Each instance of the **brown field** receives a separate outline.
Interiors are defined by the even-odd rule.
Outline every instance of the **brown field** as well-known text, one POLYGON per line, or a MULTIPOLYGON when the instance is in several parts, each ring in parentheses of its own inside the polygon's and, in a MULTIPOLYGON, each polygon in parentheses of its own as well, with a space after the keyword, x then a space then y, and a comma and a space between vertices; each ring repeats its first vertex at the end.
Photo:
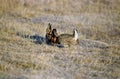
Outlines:
POLYGON ((120 0, 0 0, 0 79, 120 79, 120 4, 120 0), (79 44, 75 45, 65 48, 60 48, 56 46, 50 46, 45 43, 45 30, 49 22, 53 27, 57 29, 59 34, 66 33, 72 33, 72 31, 75 27, 78 31, 79 35, 79 44))

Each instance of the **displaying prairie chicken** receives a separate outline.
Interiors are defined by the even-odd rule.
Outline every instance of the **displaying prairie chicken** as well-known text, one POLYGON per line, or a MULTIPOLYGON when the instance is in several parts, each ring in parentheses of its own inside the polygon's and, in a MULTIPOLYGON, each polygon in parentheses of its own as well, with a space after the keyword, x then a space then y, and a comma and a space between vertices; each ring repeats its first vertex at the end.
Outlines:
POLYGON ((51 24, 49 23, 47 28, 46 31, 46 43, 49 44, 51 43, 56 44, 60 44, 64 46, 67 45, 74 45, 78 44, 78 33, 76 29, 74 29, 72 34, 60 34, 59 36, 56 29, 52 29, 51 24))

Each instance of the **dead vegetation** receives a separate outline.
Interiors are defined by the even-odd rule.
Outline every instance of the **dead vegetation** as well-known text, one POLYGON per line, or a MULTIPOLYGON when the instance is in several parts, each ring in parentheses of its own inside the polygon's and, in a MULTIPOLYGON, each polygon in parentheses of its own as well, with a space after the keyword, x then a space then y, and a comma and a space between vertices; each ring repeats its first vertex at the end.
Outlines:
POLYGON ((40 0, 42 1, 36 0, 21 0, 18 2, 20 0, 0 0, 0 57, 0 78, 3 79, 41 79, 94 79, 98 78, 103 79, 115 79, 120 78, 120 61, 119 63, 120 57, 120 21, 120 13, 119 0, 89 0, 91 1, 85 0, 74 0, 76 1, 71 0, 67 1, 63 0, 46 0, 48 1, 40 0), (73 28, 78 28, 79 38, 80 43, 76 46, 72 46, 68 48, 59 48, 55 46, 50 46, 44 43, 41 43, 41 39, 44 39, 45 34, 45 30, 49 22, 51 22, 54 28, 58 29, 59 34, 64 33, 71 33, 73 28), (32 39, 37 35, 40 39, 32 39))

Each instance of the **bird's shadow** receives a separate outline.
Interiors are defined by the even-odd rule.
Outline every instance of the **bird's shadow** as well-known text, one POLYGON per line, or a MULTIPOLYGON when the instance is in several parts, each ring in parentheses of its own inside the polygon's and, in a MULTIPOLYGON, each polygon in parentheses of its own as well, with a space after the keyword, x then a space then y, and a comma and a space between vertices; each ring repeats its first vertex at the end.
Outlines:
POLYGON ((63 45, 59 44, 49 43, 46 42, 46 38, 38 35, 33 35, 29 37, 31 38, 29 39, 33 39, 35 44, 44 44, 42 43, 52 46, 56 46, 60 48, 63 48, 63 45))
POLYGON ((46 38, 37 34, 34 35, 30 35, 24 34, 20 32, 16 34, 18 35, 16 36, 19 36, 26 39, 31 39, 33 43, 34 42, 36 44, 41 44, 46 43, 46 38))
POLYGON ((46 38, 37 34, 33 35, 27 35, 19 33, 17 33, 17 36, 21 36, 22 38, 31 39, 32 39, 32 42, 36 44, 41 44, 39 45, 44 44, 46 44, 50 46, 56 46, 60 48, 63 48, 63 46, 59 44, 55 45, 54 43, 48 43, 46 42, 46 38))
POLYGON ((46 38, 38 35, 36 34, 34 35, 30 35, 29 38, 34 40, 32 41, 36 44, 41 44, 46 43, 46 38))

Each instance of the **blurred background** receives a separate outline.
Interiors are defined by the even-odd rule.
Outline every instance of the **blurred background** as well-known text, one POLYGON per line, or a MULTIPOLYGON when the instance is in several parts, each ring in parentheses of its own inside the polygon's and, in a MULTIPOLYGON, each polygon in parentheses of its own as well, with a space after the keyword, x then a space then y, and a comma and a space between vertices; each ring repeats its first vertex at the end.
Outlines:
POLYGON ((120 77, 120 39, 120 0, 0 0, 0 78, 3 79, 60 79, 119 79, 120 77), (42 42, 41 43, 41 39, 44 39, 45 34, 45 30, 49 23, 51 23, 53 28, 55 28, 58 30, 58 34, 67 33, 72 33, 72 31, 75 27, 78 31, 79 35, 80 45, 75 47, 63 48, 61 49, 55 46, 49 46, 42 42), (29 37, 33 37, 37 35, 39 39, 32 39, 29 37), (105 48, 107 44, 108 48, 105 48))

